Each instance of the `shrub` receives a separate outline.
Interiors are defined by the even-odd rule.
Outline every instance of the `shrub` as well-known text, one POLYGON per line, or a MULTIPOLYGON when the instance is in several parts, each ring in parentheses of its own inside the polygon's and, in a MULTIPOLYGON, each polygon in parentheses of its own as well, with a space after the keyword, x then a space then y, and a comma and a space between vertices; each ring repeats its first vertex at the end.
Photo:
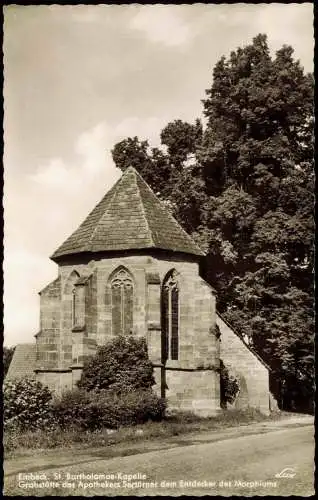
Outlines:
POLYGON ((238 380, 232 375, 230 375, 228 368, 224 364, 222 360, 220 360, 220 393, 221 391, 220 397, 221 401, 220 403, 222 408, 226 408, 227 404, 232 404, 235 400, 238 394, 240 388, 238 380))
POLYGON ((39 382, 32 379, 25 379, 21 380, 13 380, 5 381, 3 387, 4 409, 4 423, 5 429, 14 428, 18 430, 23 430, 27 429, 32 430, 46 427, 51 424, 51 412, 50 403, 52 395, 48 388, 39 382))
POLYGON ((144 338, 136 338, 132 336, 118 336, 110 341, 105 345, 99 348, 97 352, 84 366, 81 378, 78 383, 78 387, 87 390, 87 391, 109 389, 115 392, 119 393, 128 389, 149 389, 154 385, 153 368, 148 356, 147 345, 144 338))
POLYGON ((93 393, 91 397, 91 402, 86 408, 86 415, 85 424, 87 429, 92 430, 104 427, 114 429, 123 426, 142 424, 149 420, 160 420, 163 416, 165 408, 165 403, 149 390, 147 391, 135 391, 117 394, 109 391, 103 391, 100 393, 93 393))
POLYGON ((94 391, 86 392, 77 388, 75 391, 66 393, 59 399, 54 402, 52 410, 55 418, 61 428, 66 429, 77 427, 84 430, 92 431, 97 429, 106 428, 114 429, 121 426, 141 424, 149 420, 158 421, 162 419, 165 411, 165 402, 154 394, 149 390, 143 390, 117 393, 110 391, 103 390, 98 392, 94 391))
POLYGON ((76 389, 74 390, 65 391, 60 397, 56 396, 52 402, 51 408, 53 419, 62 430, 70 430, 73 428, 80 428, 85 427, 85 410, 90 402, 90 395, 84 390, 76 389))

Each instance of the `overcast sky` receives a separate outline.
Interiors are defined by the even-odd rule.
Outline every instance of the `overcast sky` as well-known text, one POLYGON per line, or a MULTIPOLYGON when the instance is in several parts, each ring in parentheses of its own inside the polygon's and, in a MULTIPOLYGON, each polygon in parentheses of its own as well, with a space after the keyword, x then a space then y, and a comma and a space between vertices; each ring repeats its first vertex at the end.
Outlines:
POLYGON ((119 174, 112 161, 110 151, 114 144, 123 138, 137 135, 158 146, 160 130, 170 121, 179 118, 192 122, 202 115, 201 99, 205 97, 204 91, 212 84, 212 70, 219 58, 240 46, 250 43, 258 33, 267 33, 272 53, 286 43, 292 45, 306 71, 313 71, 313 4, 239 4, 194 5, 67 6, 6 6, 4 14, 4 97, 5 101, 4 130, 4 216, 5 220, 4 307, 5 346, 32 341, 39 328, 39 290, 57 276, 57 267, 48 257, 78 226, 89 212, 118 178, 119 174))

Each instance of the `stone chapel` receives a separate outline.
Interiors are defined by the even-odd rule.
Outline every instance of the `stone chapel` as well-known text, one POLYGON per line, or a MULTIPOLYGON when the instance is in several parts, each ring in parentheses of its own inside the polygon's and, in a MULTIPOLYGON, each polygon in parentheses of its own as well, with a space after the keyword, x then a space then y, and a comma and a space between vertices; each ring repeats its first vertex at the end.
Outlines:
POLYGON ((31 375, 58 393, 73 388, 80 377, 84 361, 96 351, 98 347, 117 335, 132 335, 146 337, 149 356, 153 364, 157 393, 167 399, 170 408, 194 412, 201 415, 215 415, 220 409, 220 378, 218 370, 221 359, 239 379, 240 391, 234 404, 236 408, 256 407, 266 414, 269 410, 269 378, 268 367, 221 316, 216 312, 216 292, 200 275, 200 261, 205 257, 203 252, 177 222, 134 168, 129 167, 78 228, 50 257, 58 266, 58 277, 40 292, 40 331, 35 335, 36 343, 17 345, 7 378, 31 375))

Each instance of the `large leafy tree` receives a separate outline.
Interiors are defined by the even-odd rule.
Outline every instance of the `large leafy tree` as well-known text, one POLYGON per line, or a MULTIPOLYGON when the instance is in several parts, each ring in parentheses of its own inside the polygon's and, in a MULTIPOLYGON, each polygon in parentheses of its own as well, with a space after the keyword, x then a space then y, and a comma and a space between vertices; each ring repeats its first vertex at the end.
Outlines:
MULTIPOLYGON (((227 317, 243 332, 248 334, 251 342, 285 383, 285 390, 298 407, 301 399, 306 400, 313 389, 312 320, 312 305, 313 236, 314 232, 313 211, 313 148, 312 133, 313 111, 313 75, 305 75, 298 61, 293 60, 291 47, 284 45, 271 60, 265 35, 258 35, 251 45, 231 53, 229 60, 222 58, 214 70, 213 83, 203 104, 208 123, 203 140, 201 157, 208 193, 215 202, 208 205, 204 228, 218 233, 221 249, 228 244, 232 254, 230 270, 223 255, 224 266, 217 270, 209 266, 210 275, 216 287, 219 273, 225 284, 222 295, 227 317)), ((215 240, 210 239, 211 256, 215 253, 219 256, 222 250, 215 249, 215 240)))
POLYGON ((167 204, 184 228, 193 235, 207 253, 204 269, 205 276, 218 291, 218 307, 242 334, 248 335, 250 343, 269 364, 273 373, 281 382, 285 406, 296 407, 305 406, 313 397, 313 250, 314 224, 313 217, 314 195, 313 152, 313 76, 305 73, 299 62, 293 59, 293 49, 285 45, 271 58, 266 35, 257 35, 251 44, 232 52, 228 58, 222 57, 214 68, 212 85, 206 91, 203 109, 207 124, 204 128, 200 121, 190 124, 177 120, 167 125, 161 133, 162 150, 150 150, 147 143, 140 143, 137 138, 124 140, 113 149, 114 162, 123 170, 132 163, 167 204))

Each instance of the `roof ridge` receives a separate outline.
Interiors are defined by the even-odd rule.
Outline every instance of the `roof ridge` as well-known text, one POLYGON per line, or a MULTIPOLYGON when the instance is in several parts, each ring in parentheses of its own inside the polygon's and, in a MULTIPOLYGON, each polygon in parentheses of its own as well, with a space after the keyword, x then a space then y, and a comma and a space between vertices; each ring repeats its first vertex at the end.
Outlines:
MULTIPOLYGON (((187 238, 190 238, 193 243, 198 250, 205 256, 205 252, 199 247, 190 234, 188 234, 185 230, 172 214, 170 212, 163 204, 163 203, 159 198, 154 192, 152 188, 150 186, 134 167, 128 167, 132 169, 133 169, 139 178, 147 187, 158 202, 169 218, 171 222, 181 230, 187 238)), ((152 235, 152 231, 150 228, 151 233, 152 235)))
MULTIPOLYGON (((118 188, 123 178, 123 174, 117 181, 110 189, 114 189, 111 199, 110 199, 106 209, 101 215, 98 219, 94 229, 93 230, 88 242, 89 245, 91 245, 93 240, 93 238, 97 231, 100 220, 104 217, 105 213, 107 213, 109 212, 109 208, 114 198, 117 193, 118 188)), ((106 194, 105 197, 107 194, 106 192, 106 194)))
MULTIPOLYGON (((148 219, 146 215, 146 211, 144 205, 142 195, 140 191, 136 177, 136 175, 134 178, 136 187, 138 191, 140 200, 141 202, 142 213, 144 217, 144 219, 150 235, 150 242, 154 247, 155 245, 155 244, 151 228, 150 227, 148 219)), ((137 171, 131 166, 126 170, 131 169, 135 174, 139 175, 137 171)))

